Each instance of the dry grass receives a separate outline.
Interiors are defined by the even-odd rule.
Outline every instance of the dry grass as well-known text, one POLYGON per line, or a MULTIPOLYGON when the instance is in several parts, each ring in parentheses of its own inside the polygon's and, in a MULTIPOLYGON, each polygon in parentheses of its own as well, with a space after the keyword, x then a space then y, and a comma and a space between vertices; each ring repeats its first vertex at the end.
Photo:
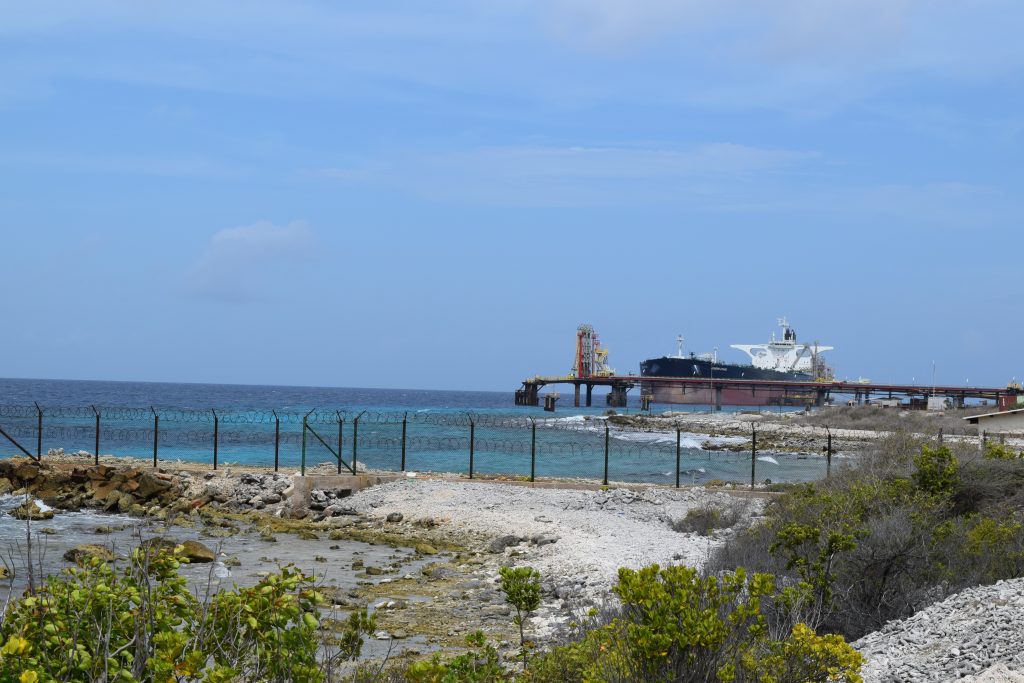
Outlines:
POLYGON ((796 423, 843 429, 886 431, 897 431, 926 434, 937 434, 940 428, 945 435, 963 434, 976 436, 978 432, 977 427, 968 424, 961 418, 992 411, 992 407, 975 407, 937 412, 918 410, 911 411, 877 406, 836 406, 821 409, 806 415, 800 415, 792 418, 796 423))

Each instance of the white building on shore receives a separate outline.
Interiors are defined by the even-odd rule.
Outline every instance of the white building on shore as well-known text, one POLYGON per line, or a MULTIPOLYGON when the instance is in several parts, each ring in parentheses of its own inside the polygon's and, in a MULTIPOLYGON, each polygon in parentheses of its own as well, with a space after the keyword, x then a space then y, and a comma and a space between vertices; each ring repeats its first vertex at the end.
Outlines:
POLYGON ((1024 407, 997 412, 988 413, 962 418, 970 424, 978 426, 979 432, 996 433, 1024 433, 1024 407))

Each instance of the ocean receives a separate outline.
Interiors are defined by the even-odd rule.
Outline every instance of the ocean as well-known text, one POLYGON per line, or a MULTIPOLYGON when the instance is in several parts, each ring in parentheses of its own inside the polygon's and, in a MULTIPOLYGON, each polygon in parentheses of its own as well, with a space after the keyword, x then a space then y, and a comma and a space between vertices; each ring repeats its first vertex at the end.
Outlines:
MULTIPOLYGON (((301 470, 324 464, 344 470, 356 463, 371 469, 467 473, 521 477, 572 477, 672 484, 677 476, 676 435, 609 426, 603 416, 607 407, 573 408, 571 394, 562 396, 555 414, 539 407, 514 407, 512 392, 452 391, 62 380, 0 379, 0 427, 28 452, 46 454, 51 449, 83 453, 83 461, 95 451, 98 421, 99 453, 154 459, 164 466, 176 460, 212 462, 227 468, 233 463, 301 470)), ((713 480, 750 483, 750 453, 702 449, 708 436, 684 433, 680 438, 678 475, 681 483, 698 484, 713 480)), ((773 452, 757 462, 756 481, 802 481, 820 478, 824 472, 823 458, 773 452)), ((0 435, 0 455, 17 455, 18 447, 0 435)), ((658 409, 710 410, 699 406, 654 406, 658 409)), ((617 413, 640 412, 635 398, 617 413)))

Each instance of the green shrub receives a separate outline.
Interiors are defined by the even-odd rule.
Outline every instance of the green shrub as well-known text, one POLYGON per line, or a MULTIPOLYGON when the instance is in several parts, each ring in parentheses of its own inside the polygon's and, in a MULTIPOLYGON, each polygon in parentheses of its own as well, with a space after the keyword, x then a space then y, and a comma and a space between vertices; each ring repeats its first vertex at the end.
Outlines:
MULTIPOLYGON (((240 680, 318 682, 324 680, 324 663, 317 660, 321 641, 317 610, 322 601, 311 580, 290 566, 248 588, 217 592, 205 602, 194 597, 178 572, 182 558, 171 552, 146 553, 136 550, 123 568, 114 568, 90 556, 58 575, 49 577, 36 592, 11 602, 0 624, 0 683, 40 683, 62 680, 152 681, 157 682, 184 680, 215 682, 240 680)), ((356 631, 343 637, 338 657, 348 659, 358 656, 362 641, 360 630, 373 625, 362 612, 348 625, 356 631)))
POLYGON ((722 571, 736 566, 774 574, 780 587, 778 599, 763 607, 769 630, 780 638, 798 623, 853 639, 882 627, 887 621, 907 617, 931 603, 970 586, 1024 575, 1024 460, 976 459, 961 467, 949 447, 922 445, 916 455, 896 455, 897 460, 913 461, 913 469, 888 468, 875 456, 827 481, 801 485, 769 503, 763 522, 735 536, 712 556, 707 571, 722 571))
POLYGON ((984 458, 991 460, 1015 460, 1024 458, 1024 452, 1017 452, 1004 444, 991 441, 986 441, 984 451, 984 458))
POLYGON ((509 678, 501 664, 496 650, 487 640, 482 631, 477 631, 466 636, 466 645, 471 649, 445 663, 439 653, 435 653, 431 659, 412 663, 401 674, 402 678, 409 683, 495 683, 509 678))
POLYGON ((639 570, 620 569, 618 585, 613 589, 623 602, 622 615, 606 625, 589 631, 581 640, 535 658, 525 680, 532 681, 726 681, 773 683, 794 683, 810 681, 860 681, 861 656, 837 636, 820 637, 802 623, 782 640, 771 639, 761 607, 775 598, 773 577, 762 574, 747 575, 742 569, 716 576, 701 577, 695 569, 679 566, 662 568, 655 565, 639 570))
POLYGON ((959 463, 948 447, 944 446, 933 448, 925 445, 914 459, 915 470, 912 476, 912 480, 917 488, 927 493, 941 495, 952 493, 959 482, 959 463))

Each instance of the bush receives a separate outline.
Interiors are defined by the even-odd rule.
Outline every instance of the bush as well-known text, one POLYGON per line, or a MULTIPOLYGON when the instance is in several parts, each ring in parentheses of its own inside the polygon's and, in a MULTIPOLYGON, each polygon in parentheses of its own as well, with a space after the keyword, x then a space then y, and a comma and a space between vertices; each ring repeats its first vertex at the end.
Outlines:
POLYGON ((372 620, 362 611, 349 626, 356 632, 346 634, 332 662, 317 661, 321 642, 317 611, 322 599, 309 578, 290 566, 248 588, 217 592, 206 602, 194 598, 178 571, 182 560, 175 552, 162 551, 151 554, 136 550, 125 567, 116 569, 93 557, 86 557, 60 575, 50 576, 36 592, 10 602, 0 625, 0 683, 45 682, 63 680, 154 681, 190 680, 214 682, 239 680, 320 682, 336 660, 357 658, 362 642, 360 629, 372 628, 372 620))
POLYGON ((509 678, 501 664, 496 650, 487 640, 482 631, 476 631, 466 637, 466 644, 471 650, 452 659, 447 663, 443 661, 440 654, 435 654, 431 659, 413 663, 402 672, 401 679, 410 683, 495 683, 509 678))
POLYGON ((684 518, 670 523, 673 530, 682 533, 696 533, 702 536, 708 536, 717 529, 730 528, 734 526, 743 518, 748 506, 744 503, 736 502, 725 505, 707 505, 690 509, 684 518))
POLYGON ((984 458, 992 460, 1014 460, 1024 458, 1024 452, 1017 452, 1004 444, 991 441, 986 441, 984 449, 984 458))
POLYGON ((906 617, 937 600, 966 587, 1024 575, 1024 460, 976 459, 961 467, 950 447, 923 445, 915 457, 904 453, 899 459, 913 462, 913 469, 897 474, 902 468, 885 469, 880 458, 869 458, 863 467, 847 470, 831 480, 800 486, 774 500, 766 507, 765 521, 735 536, 712 556, 707 571, 723 571, 736 566, 777 575, 781 598, 763 609, 770 632, 780 638, 801 622, 819 630, 854 639, 882 627, 887 621, 906 617))
POLYGON ((582 640, 536 658, 526 680, 535 681, 749 681, 787 683, 814 681, 859 681, 860 655, 837 636, 818 637, 809 627, 800 624, 782 641, 769 637, 761 606, 775 598, 773 577, 761 573, 748 576, 742 569, 717 576, 701 577, 695 569, 679 566, 663 568, 653 565, 640 570, 619 569, 619 582, 613 590, 623 601, 623 614, 609 624, 588 632, 582 640))
POLYGON ((941 495, 951 493, 959 482, 959 463, 948 447, 942 446, 934 448, 925 445, 914 459, 915 469, 912 480, 917 488, 927 493, 941 495))

